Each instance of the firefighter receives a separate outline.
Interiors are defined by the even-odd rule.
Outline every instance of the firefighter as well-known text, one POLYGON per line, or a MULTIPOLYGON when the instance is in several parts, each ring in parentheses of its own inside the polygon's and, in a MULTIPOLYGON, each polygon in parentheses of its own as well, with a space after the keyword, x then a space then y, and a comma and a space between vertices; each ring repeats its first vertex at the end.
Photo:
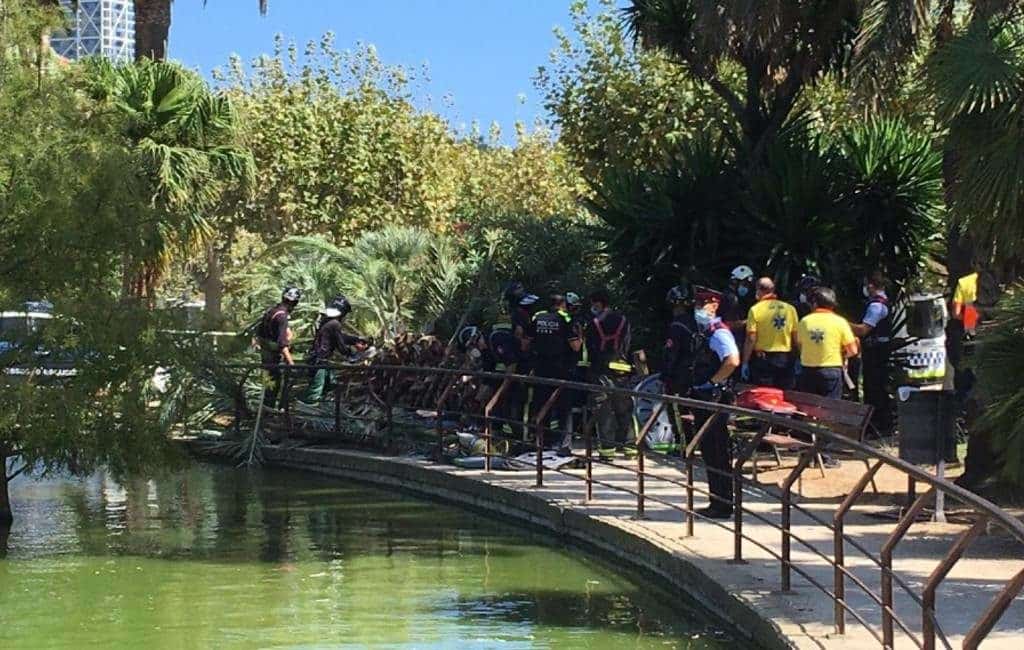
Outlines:
POLYGON ((274 409, 288 397, 282 394, 282 380, 283 376, 282 365, 290 366, 295 365, 291 350, 293 336, 289 327, 289 318, 301 299, 301 292, 297 287, 288 286, 282 293, 280 302, 264 311, 257 326, 255 342, 261 352, 261 361, 269 380, 264 396, 264 404, 274 409))
POLYGON ((365 351, 370 343, 364 338, 344 333, 342 322, 351 311, 351 305, 345 296, 337 295, 328 305, 321 309, 309 361, 311 380, 303 399, 304 402, 314 404, 320 401, 325 391, 329 389, 332 382, 330 369, 327 365, 329 360, 337 353, 348 357, 352 348, 358 351, 365 351))

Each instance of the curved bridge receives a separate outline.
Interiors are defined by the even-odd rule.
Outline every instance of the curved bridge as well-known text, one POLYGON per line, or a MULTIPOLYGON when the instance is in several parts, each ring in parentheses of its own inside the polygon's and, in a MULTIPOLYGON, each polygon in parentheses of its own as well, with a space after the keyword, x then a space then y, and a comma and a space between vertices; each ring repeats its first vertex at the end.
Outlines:
MULTIPOLYGON (((846 638, 847 647, 964 647, 1024 647, 1024 603, 1015 600, 1024 586, 1024 524, 998 506, 926 471, 814 421, 673 396, 657 395, 644 422, 637 421, 624 459, 607 459, 595 454, 590 425, 569 459, 555 460, 544 451, 549 413, 563 393, 572 391, 599 400, 653 401, 650 392, 524 376, 441 368, 334 365, 336 380, 332 401, 318 406, 295 401, 292 381, 286 380, 282 409, 251 412, 256 366, 227 366, 239 374, 235 423, 241 436, 251 418, 257 421, 255 433, 269 425, 286 437, 309 437, 379 449, 421 449, 435 468, 521 492, 530 490, 536 497, 608 518, 637 534, 674 543, 725 586, 735 582, 734 595, 762 607, 794 645, 824 647, 846 638), (656 454, 646 442, 653 426, 666 412, 681 417, 698 410, 720 413, 747 426, 729 475, 734 485, 734 517, 726 522, 702 518, 697 508, 709 498, 702 482, 707 471, 696 452, 705 430, 692 431, 677 451, 656 454), (773 429, 801 433, 810 440, 774 485, 748 475, 751 457, 773 429), (820 450, 827 445, 831 452, 864 465, 858 476, 822 474, 841 498, 801 498, 798 490, 820 450), (549 396, 527 421, 498 415, 508 394, 540 388, 549 396), (864 494, 883 475, 907 483, 912 498, 901 508, 886 507, 864 494), (450 461, 460 450, 458 430, 475 430, 483 467, 477 471, 455 469, 450 461), (956 524, 931 524, 924 515, 938 497, 954 507, 956 524), (509 446, 530 450, 513 462, 507 459, 509 446), (983 557, 960 561, 972 549, 983 557), (517 471, 492 471, 500 466, 517 471)), ((290 380, 306 373, 306 366, 285 367, 290 380)))

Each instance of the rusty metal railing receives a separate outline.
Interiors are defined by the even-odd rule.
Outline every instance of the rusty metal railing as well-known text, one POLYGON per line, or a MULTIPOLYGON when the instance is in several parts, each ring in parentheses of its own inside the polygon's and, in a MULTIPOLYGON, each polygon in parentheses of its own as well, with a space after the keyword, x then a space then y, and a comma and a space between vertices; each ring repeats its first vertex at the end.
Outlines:
MULTIPOLYGON (((394 410, 430 409, 434 416, 433 453, 436 461, 444 461, 449 431, 445 428, 446 417, 455 417, 477 428, 483 441, 483 471, 492 472, 496 441, 532 451, 537 486, 543 486, 546 470, 582 482, 584 501, 593 502, 595 485, 636 498, 635 516, 644 518, 648 501, 677 512, 685 522, 687 536, 694 536, 696 519, 732 532, 734 562, 744 562, 744 547, 751 544, 779 562, 781 590, 793 590, 793 572, 834 602, 833 621, 837 634, 845 634, 848 615, 858 622, 883 648, 895 648, 897 627, 912 644, 921 648, 952 647, 935 613, 936 596, 944 579, 987 526, 1003 527, 1021 546, 1019 558, 1024 559, 1024 524, 989 501, 904 461, 815 423, 740 407, 668 395, 659 396, 659 404, 627 443, 636 452, 635 466, 593 457, 593 412, 583 424, 583 449, 571 451, 583 464, 583 472, 545 467, 543 454, 548 432, 548 417, 566 392, 634 400, 652 395, 623 388, 518 375, 443 368, 332 365, 339 380, 335 386, 332 412, 334 435, 339 436, 348 417, 376 420, 383 435, 390 435, 395 423, 394 410), (732 524, 702 516, 694 507, 696 493, 712 501, 716 496, 695 484, 695 468, 701 464, 696 453, 714 418, 718 415, 744 417, 768 425, 803 433, 816 443, 802 450, 796 464, 777 489, 744 477, 743 468, 764 436, 764 430, 754 433, 736 456, 729 471, 720 473, 733 481, 732 524), (951 545, 927 579, 920 595, 892 567, 896 549, 937 492, 969 509, 970 523, 951 545), (879 551, 874 552, 844 528, 859 499, 884 466, 928 486, 899 517, 879 551), (828 521, 796 502, 791 491, 825 443, 868 460, 867 467, 828 521), (645 444, 652 427, 666 407, 678 411, 704 411, 712 415, 675 455, 655 452, 645 444), (529 387, 551 390, 538 412, 525 422, 516 414, 497 414, 510 392, 529 387), (832 533, 832 556, 793 531, 793 511, 832 533), (352 416, 345 406, 347 392, 360 383, 380 408, 379 417, 352 416), (794 542, 833 568, 831 588, 792 558, 794 542), (854 550, 878 571, 878 593, 848 566, 847 548, 854 550), (877 608, 881 625, 872 624, 847 598, 847 584, 855 585, 877 608), (609 464, 635 477, 635 489, 594 478, 593 465, 609 464), (896 592, 906 595, 920 610, 920 633, 896 614, 896 592), (756 520, 779 532, 778 546, 771 546, 743 531, 745 520, 756 520), (743 489, 752 490, 778 505, 778 520, 746 506, 743 489), (686 498, 681 505, 648 493, 648 481, 682 488, 686 498), (650 458, 681 472, 680 480, 648 471, 645 466, 650 458), (467 387, 487 384, 492 390, 483 404, 467 398, 467 387), (504 424, 520 431, 519 436, 500 432, 504 424), (427 388, 411 390, 418 380, 427 388)), ((987 636, 1024 587, 1023 569, 1007 580, 984 612, 965 634, 961 647, 974 650, 987 636)), ((290 378, 309 367, 290 366, 284 379, 286 395, 290 378)), ((283 409, 290 431, 293 418, 287 402, 283 409)), ((705 465, 706 474, 718 471, 705 465)))

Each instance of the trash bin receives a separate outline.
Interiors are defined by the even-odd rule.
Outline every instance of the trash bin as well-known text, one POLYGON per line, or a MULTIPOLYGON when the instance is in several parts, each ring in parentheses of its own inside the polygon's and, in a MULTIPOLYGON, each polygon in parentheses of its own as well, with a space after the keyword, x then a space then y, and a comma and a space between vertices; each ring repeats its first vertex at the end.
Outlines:
POLYGON ((954 395, 953 391, 931 390, 919 390, 909 387, 901 387, 899 391, 898 420, 899 440, 899 458, 911 463, 921 465, 937 465, 939 461, 953 462, 957 460, 956 448, 954 395))

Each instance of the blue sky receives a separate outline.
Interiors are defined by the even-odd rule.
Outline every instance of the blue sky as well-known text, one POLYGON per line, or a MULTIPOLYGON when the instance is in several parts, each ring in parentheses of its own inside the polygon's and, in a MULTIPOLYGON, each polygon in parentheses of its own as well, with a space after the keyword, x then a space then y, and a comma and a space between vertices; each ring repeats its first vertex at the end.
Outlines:
POLYGON ((259 54, 272 51, 274 35, 278 33, 303 45, 327 31, 335 32, 337 49, 349 49, 358 41, 374 44, 383 62, 416 68, 427 63, 431 80, 427 89, 433 100, 429 106, 447 116, 455 128, 477 119, 485 130, 492 120, 500 122, 506 141, 517 118, 531 124, 535 117, 546 117, 532 80, 538 66, 544 64, 555 43, 552 31, 556 25, 569 28, 569 0, 283 0, 271 0, 268 16, 260 17, 257 0, 208 0, 204 8, 202 0, 176 0, 173 4, 172 25, 169 40, 169 56, 208 75, 213 68, 224 65, 232 53, 238 53, 246 63, 259 54), (440 98, 449 93, 454 103, 449 109, 440 98))

